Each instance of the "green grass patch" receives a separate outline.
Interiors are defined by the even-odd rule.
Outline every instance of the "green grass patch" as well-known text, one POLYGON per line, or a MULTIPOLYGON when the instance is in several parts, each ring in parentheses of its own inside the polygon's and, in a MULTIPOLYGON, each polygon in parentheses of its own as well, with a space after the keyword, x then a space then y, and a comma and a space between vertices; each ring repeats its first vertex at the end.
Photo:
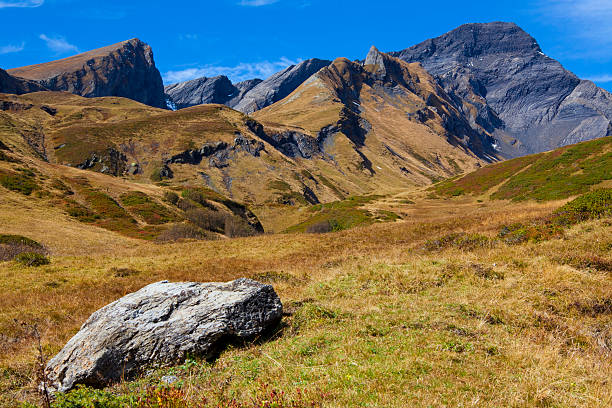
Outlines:
POLYGON ((278 180, 273 180, 268 183, 268 187, 269 189, 282 191, 289 192, 291 191, 291 186, 287 183, 284 181, 280 180, 276 179, 278 180))
POLYGON ((123 195, 120 198, 123 205, 128 211, 142 218, 147 224, 154 225, 164 224, 169 222, 176 221, 176 217, 165 207, 156 202, 144 193, 140 192, 131 192, 123 195))
POLYGON ((494 199, 508 199, 514 201, 532 200, 543 201, 562 199, 587 192, 593 186, 612 178, 612 136, 561 148, 551 152, 527 156, 487 166, 460 178, 447 180, 434 186, 431 190, 441 195, 449 197, 465 194, 481 194, 500 184, 499 189, 490 196, 494 199))
POLYGON ((26 169, 21 169, 24 170, 19 173, 7 171, 0 171, 0 185, 12 191, 18 192, 24 195, 31 195, 33 191, 39 190, 40 188, 36 181, 34 173, 26 169))
POLYGON ((312 230, 320 226, 326 224, 330 226, 323 232, 341 231, 359 226, 368 225, 378 222, 391 222, 399 219, 399 216, 393 212, 380 210, 373 212, 360 208, 364 205, 382 197, 383 196, 372 195, 368 196, 354 196, 342 201, 323 204, 318 204, 310 207, 309 212, 314 213, 308 219, 298 224, 287 229, 286 232, 320 232, 312 230))

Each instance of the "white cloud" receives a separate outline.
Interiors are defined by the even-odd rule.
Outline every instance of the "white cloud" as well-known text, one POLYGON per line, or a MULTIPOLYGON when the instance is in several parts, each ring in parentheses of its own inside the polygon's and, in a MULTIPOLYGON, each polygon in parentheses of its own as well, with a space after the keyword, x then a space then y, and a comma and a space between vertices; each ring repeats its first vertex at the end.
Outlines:
POLYGON ((23 50, 25 47, 25 43, 23 42, 19 45, 12 45, 0 46, 0 55, 19 52, 23 50))
POLYGON ((542 17, 548 20, 552 23, 561 27, 575 37, 592 41, 595 45, 612 45, 612 25, 609 20, 612 20, 612 1, 608 0, 540 0, 538 10, 542 17))
POLYGON ((259 7, 273 4, 279 1, 280 0, 241 0, 239 4, 242 6, 259 7))
POLYGON ((79 52, 78 48, 74 45, 67 42, 67 40, 63 37, 49 37, 44 34, 42 34, 38 37, 42 40, 46 42, 47 47, 58 54, 61 54, 71 52, 79 52))
POLYGON ((595 75, 585 78, 587 79, 594 82, 598 82, 603 83, 612 82, 612 74, 603 74, 601 75, 595 75))
POLYGON ((301 59, 296 61, 284 57, 279 60, 274 62, 266 61, 254 63, 241 63, 235 66, 222 66, 208 65, 200 67, 166 72, 163 77, 165 83, 169 84, 181 82, 202 77, 211 77, 221 75, 229 77, 232 81, 236 82, 248 79, 259 78, 265 79, 275 73, 302 61, 301 59))
POLYGON ((199 36, 200 35, 196 34, 187 33, 185 34, 179 34, 178 36, 179 40, 183 41, 184 40, 198 40, 199 36))
POLYGON ((33 8, 42 6, 44 4, 44 0, 25 0, 23 1, 0 1, 0 8, 33 8))

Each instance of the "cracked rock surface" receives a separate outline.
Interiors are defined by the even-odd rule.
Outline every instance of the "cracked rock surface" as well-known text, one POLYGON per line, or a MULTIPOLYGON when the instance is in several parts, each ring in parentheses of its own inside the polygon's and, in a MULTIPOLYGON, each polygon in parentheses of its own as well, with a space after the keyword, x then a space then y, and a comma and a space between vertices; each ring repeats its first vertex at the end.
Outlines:
POLYGON ((80 330, 48 364, 46 370, 53 392, 65 392, 80 384, 95 386, 104 386, 136 374, 146 367, 158 366, 180 362, 189 355, 209 358, 214 356, 226 342, 239 339, 249 339, 261 334, 277 325, 282 316, 282 303, 272 287, 249 279, 242 278, 226 283, 170 283, 166 281, 151 284, 112 303, 93 313, 80 330))

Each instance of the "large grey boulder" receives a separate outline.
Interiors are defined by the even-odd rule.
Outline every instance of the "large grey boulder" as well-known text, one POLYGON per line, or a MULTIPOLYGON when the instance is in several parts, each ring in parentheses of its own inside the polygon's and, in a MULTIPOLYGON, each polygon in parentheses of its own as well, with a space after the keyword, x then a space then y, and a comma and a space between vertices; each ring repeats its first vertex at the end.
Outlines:
POLYGON ((92 314, 79 331, 54 358, 49 361, 46 369, 52 391, 66 392, 78 384, 94 386, 104 386, 135 375, 144 368, 164 365, 179 362, 189 355, 199 356, 207 358, 214 356, 225 342, 234 339, 248 339, 263 333, 277 324, 282 317, 282 303, 272 287, 247 279, 239 279, 226 283, 171 283, 164 281, 149 285, 106 306, 92 314))
POLYGON ((572 143, 612 135, 612 95, 588 81, 584 81, 565 69, 559 62, 545 55, 535 39, 515 24, 502 22, 481 24, 467 24, 441 36, 391 54, 408 62, 420 62, 432 75, 436 76, 447 93, 457 98, 467 100, 478 109, 478 113, 464 112, 471 120, 487 129, 497 139, 498 149, 507 156, 516 156, 548 150, 572 143))

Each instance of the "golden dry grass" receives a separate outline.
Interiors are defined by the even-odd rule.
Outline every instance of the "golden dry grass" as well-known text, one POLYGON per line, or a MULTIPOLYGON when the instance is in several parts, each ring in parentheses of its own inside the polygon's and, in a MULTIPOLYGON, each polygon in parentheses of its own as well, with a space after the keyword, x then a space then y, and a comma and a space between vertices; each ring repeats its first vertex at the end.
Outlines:
POLYGON ((220 402, 233 398, 246 402, 263 382, 290 395, 303 388, 317 406, 564 406, 607 407, 612 403, 611 362, 610 271, 568 266, 562 257, 586 258, 596 256, 609 260, 612 247, 611 221, 604 219, 576 225, 562 239, 511 246, 502 244, 466 251, 453 248, 430 253, 422 248, 426 240, 452 232, 467 231, 494 237, 502 225, 548 214, 561 203, 537 204, 510 204, 500 201, 479 203, 469 199, 429 200, 422 191, 400 193, 375 203, 376 208, 401 209, 408 216, 404 221, 321 235, 307 234, 273 235, 212 242, 191 242, 161 245, 127 239, 109 232, 74 223, 52 209, 39 208, 11 193, 0 202, 3 232, 26 234, 53 248, 52 265, 27 270, 11 262, 0 263, 0 332, 3 336, 0 358, 2 404, 10 406, 23 399, 33 399, 31 375, 35 353, 33 341, 14 319, 40 325, 46 353, 55 354, 93 311, 125 294, 157 280, 227 281, 244 275, 272 283, 291 315, 284 319, 285 328, 269 341, 227 350, 214 364, 203 362, 158 371, 130 385, 118 386, 116 393, 132 392, 158 382, 160 376, 171 371, 183 380, 188 399, 195 401, 204 395, 220 402), (113 268, 131 268, 134 275, 123 277, 114 276, 113 268), (29 207, 19 211, 6 211, 24 205, 29 207))

